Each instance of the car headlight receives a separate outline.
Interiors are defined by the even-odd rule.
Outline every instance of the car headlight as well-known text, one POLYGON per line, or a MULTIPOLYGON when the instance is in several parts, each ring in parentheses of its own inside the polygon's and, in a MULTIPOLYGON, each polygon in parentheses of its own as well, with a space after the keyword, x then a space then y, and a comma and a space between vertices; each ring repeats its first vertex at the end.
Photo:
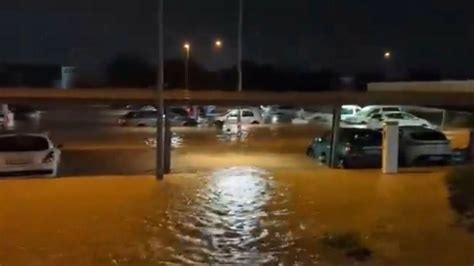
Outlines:
POLYGON ((43 160, 43 163, 50 163, 54 161, 55 156, 54 151, 52 151, 48 153, 43 160))

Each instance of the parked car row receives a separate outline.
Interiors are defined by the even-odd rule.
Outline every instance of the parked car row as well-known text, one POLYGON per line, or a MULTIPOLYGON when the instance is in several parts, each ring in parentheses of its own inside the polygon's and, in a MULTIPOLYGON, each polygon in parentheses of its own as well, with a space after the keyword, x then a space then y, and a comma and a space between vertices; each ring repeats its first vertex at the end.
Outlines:
MULTIPOLYGON (((402 166, 412 166, 426 163, 447 164, 451 161, 453 153, 448 140, 442 132, 424 127, 416 126, 400 126, 399 143, 399 164, 402 166)), ((336 162, 339 167, 344 168, 379 167, 382 161, 382 132, 378 130, 359 128, 342 128, 340 134, 340 138, 335 149, 336 162)), ((320 137, 314 139, 307 149, 306 154, 311 157, 318 159, 322 163, 328 163, 331 152, 331 133, 329 132, 320 137)))

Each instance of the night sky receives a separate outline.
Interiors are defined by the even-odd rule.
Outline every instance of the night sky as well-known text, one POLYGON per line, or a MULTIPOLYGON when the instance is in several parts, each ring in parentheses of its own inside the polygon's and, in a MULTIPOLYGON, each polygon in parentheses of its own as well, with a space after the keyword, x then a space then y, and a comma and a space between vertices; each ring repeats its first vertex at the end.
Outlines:
MULTIPOLYGON (((370 0, 359 1, 351 0, 245 0, 244 58, 258 62, 311 69, 330 68, 343 72, 366 71, 376 69, 383 63, 383 52, 388 49, 394 53, 394 62, 406 68, 439 68, 445 73, 474 74, 474 17, 470 14, 474 8, 474 1, 460 0, 455 1, 435 0, 394 0, 390 1, 370 0)), ((119 53, 132 53, 156 62, 156 16, 157 0, 126 1, 114 0, 18 0, 14 1, 3 1, 0 5, 0 62, 52 63, 77 65, 82 68, 99 69, 119 53)), ((165 0, 166 45, 165 52, 168 58, 182 56, 182 43, 186 40, 192 43, 192 56, 199 62, 212 69, 231 66, 236 60, 237 0, 165 0), (212 49, 212 42, 217 36, 224 41, 224 47, 220 52, 212 49)))

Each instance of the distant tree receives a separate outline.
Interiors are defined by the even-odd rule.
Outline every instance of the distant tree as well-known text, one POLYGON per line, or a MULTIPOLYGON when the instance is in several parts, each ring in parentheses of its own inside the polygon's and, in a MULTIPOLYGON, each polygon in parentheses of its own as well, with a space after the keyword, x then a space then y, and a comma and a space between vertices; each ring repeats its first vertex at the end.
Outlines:
POLYGON ((362 91, 366 91, 367 89, 367 84, 373 82, 380 82, 385 81, 385 78, 384 73, 380 72, 360 72, 362 73, 357 73, 355 76, 355 86, 357 90, 362 91))
POLYGON ((156 79, 155 69, 148 61, 141 57, 136 55, 126 54, 118 54, 107 66, 107 77, 109 85, 121 87, 148 87, 154 84, 156 79))
POLYGON ((442 79, 442 75, 440 70, 435 69, 431 68, 419 68, 415 69, 410 69, 408 73, 409 79, 409 80, 414 81, 438 81, 442 79))

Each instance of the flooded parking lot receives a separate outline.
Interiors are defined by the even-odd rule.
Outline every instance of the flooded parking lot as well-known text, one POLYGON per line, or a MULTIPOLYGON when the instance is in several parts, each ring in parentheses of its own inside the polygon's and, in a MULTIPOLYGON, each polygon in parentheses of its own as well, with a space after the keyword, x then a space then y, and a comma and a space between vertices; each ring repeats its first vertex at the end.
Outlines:
POLYGON ((474 261, 474 236, 456 224, 457 216, 449 204, 449 195, 444 180, 451 168, 404 169, 400 175, 382 175, 379 170, 330 170, 305 156, 304 150, 313 137, 321 131, 321 127, 260 127, 248 133, 243 140, 223 136, 214 129, 176 129, 175 136, 178 140, 173 152, 173 173, 160 183, 153 178, 154 151, 143 144, 144 139, 153 135, 153 129, 127 129, 102 127, 93 123, 76 128, 62 126, 55 128, 53 122, 48 122, 52 137, 65 145, 61 179, 0 179, 0 253, 0 265, 179 265, 183 264, 322 265, 472 265, 474 261), (338 248, 334 245, 328 245, 326 239, 336 239, 341 235, 350 235, 357 239, 352 247, 338 248), (366 250, 364 257, 350 256, 353 250, 366 250))

